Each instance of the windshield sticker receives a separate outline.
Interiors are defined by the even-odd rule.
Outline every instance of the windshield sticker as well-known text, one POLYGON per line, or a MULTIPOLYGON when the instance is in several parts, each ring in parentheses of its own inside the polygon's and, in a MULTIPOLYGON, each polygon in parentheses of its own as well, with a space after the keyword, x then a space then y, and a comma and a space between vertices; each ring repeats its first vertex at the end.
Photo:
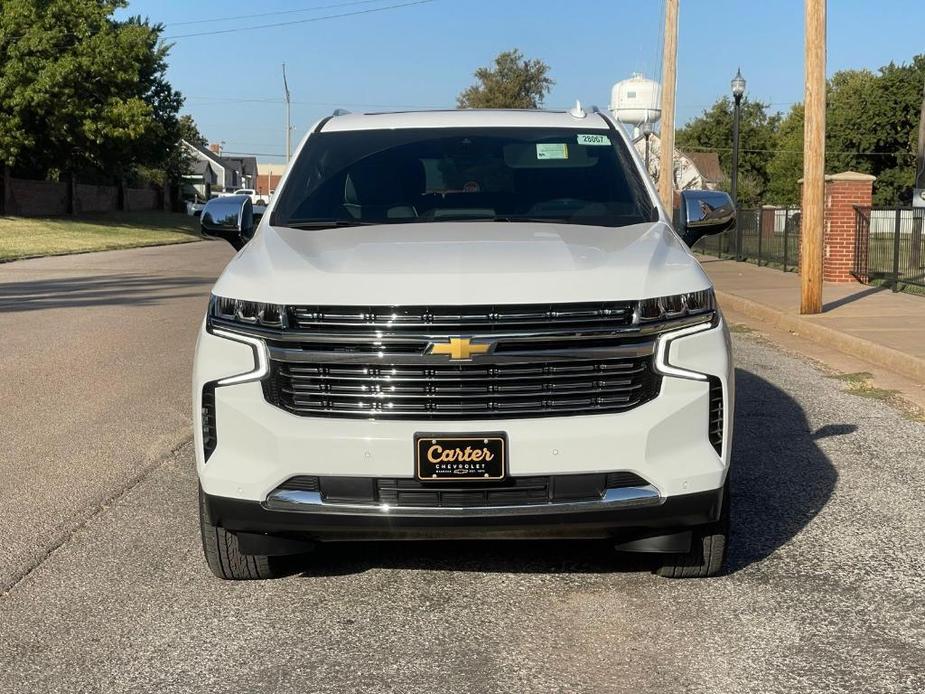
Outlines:
POLYGON ((579 145, 592 146, 607 146, 611 145, 611 141, 608 135, 592 134, 578 134, 577 138, 579 145))
POLYGON ((565 143, 536 143, 537 160, 568 159, 568 145, 565 143))

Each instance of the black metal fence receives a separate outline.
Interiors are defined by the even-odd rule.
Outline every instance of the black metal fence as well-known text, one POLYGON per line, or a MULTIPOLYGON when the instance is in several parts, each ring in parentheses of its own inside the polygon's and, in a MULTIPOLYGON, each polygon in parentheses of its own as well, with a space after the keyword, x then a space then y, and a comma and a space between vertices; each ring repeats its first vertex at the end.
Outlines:
POLYGON ((797 270, 799 262, 800 234, 800 208, 789 208, 765 207, 749 209, 740 208, 737 212, 738 231, 734 229, 714 236, 705 237, 693 246, 696 252, 723 258, 735 258, 765 266, 777 267, 785 271, 797 270), (737 249, 737 234, 741 235, 741 247, 737 249))
POLYGON ((910 291, 921 294, 925 288, 925 241, 923 231, 925 224, 925 208, 856 207, 855 261, 852 273, 857 280, 866 283, 890 286, 893 291, 910 291))

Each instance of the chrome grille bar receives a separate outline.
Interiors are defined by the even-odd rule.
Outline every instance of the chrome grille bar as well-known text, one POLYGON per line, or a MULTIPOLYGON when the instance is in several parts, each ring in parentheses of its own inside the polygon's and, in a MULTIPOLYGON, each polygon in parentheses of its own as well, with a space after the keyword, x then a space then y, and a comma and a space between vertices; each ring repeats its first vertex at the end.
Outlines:
POLYGON ((601 360, 576 360, 556 365, 540 362, 530 364, 456 365, 449 364, 390 367, 378 365, 315 364, 310 366, 272 361, 271 375, 265 387, 269 401, 295 414, 321 416, 359 416, 437 418, 463 417, 558 416, 622 411, 646 402, 657 394, 661 378, 651 370, 651 356, 601 360))
MULTIPOLYGON (((270 373, 262 383, 267 401, 299 416, 418 419, 478 419, 582 415, 621 412, 643 404, 657 395, 662 380, 652 367, 657 332, 670 328, 668 323, 641 325, 633 323, 634 302, 602 302, 577 304, 446 307, 287 307, 283 328, 237 325, 235 329, 263 339, 269 351, 270 373), (462 336, 492 342, 492 350, 469 361, 451 361, 448 355, 426 354, 428 344, 462 336)), ((670 322, 673 329, 690 322, 703 322, 708 316, 689 316, 670 322)), ((216 327, 224 327, 220 318, 213 320, 216 327)))
POLYGON ((587 303, 536 305, 489 305, 456 307, 440 306, 386 307, 382 306, 354 307, 297 306, 289 308, 289 325, 295 329, 312 331, 349 330, 393 332, 431 330, 458 332, 472 331, 482 334, 491 334, 510 328, 525 330, 535 327, 544 328, 551 324, 572 329, 592 328, 604 325, 615 327, 631 325, 634 308, 633 302, 587 303))

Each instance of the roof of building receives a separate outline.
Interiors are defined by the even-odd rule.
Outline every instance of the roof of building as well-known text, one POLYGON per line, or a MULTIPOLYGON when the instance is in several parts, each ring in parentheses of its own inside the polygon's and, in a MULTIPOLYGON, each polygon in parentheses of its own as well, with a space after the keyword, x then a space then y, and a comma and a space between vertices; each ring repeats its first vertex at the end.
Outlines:
POLYGON ((203 175, 210 169, 209 165, 206 161, 202 160, 195 160, 190 163, 188 174, 203 175))
MULTIPOLYGON (((184 144, 199 154, 204 158, 223 168, 239 172, 243 176, 257 177, 258 173, 258 165, 256 157, 252 156, 226 156, 217 154, 208 148, 183 140, 184 144)), ((194 166, 194 173, 201 173, 202 166, 194 166)))
POLYGON ((684 154, 694 165, 706 181, 712 183, 721 183, 725 178, 725 173, 721 166, 717 152, 684 152, 684 154))
POLYGON ((475 109, 349 114, 334 116, 324 124, 322 132, 381 129, 465 127, 550 127, 582 129, 592 128, 597 129, 608 127, 603 114, 592 112, 591 107, 585 107, 586 117, 576 117, 565 111, 486 109, 475 109))
POLYGON ((224 168, 228 165, 228 162, 222 157, 213 152, 208 148, 183 140, 182 141, 183 143, 203 156, 224 168))
POLYGON ((224 156, 222 158, 232 163, 243 176, 255 176, 258 172, 258 166, 256 157, 252 156, 232 156, 228 157, 224 156))

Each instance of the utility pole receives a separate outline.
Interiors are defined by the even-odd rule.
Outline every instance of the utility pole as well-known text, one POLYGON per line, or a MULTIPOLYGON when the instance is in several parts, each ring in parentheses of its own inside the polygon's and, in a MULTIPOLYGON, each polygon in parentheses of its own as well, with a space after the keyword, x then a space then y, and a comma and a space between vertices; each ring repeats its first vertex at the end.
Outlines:
POLYGON ((666 14, 663 38, 663 68, 661 98, 660 154, 660 173, 658 183, 659 196, 668 214, 672 213, 674 202, 673 198, 674 186, 674 169, 673 162, 675 131, 675 108, 677 41, 679 0, 666 0, 666 14))
POLYGON ((288 165, 291 155, 291 133, 292 129, 291 122, 291 102, 290 93, 286 77, 286 73, 285 62, 282 65, 282 72, 286 105, 286 162, 288 165))
POLYGON ((823 242, 824 238, 825 148, 826 87, 825 74, 826 52, 826 0, 805 0, 805 82, 804 165, 802 200, 802 219, 800 264, 801 284, 801 314, 816 314, 822 312, 823 242))

